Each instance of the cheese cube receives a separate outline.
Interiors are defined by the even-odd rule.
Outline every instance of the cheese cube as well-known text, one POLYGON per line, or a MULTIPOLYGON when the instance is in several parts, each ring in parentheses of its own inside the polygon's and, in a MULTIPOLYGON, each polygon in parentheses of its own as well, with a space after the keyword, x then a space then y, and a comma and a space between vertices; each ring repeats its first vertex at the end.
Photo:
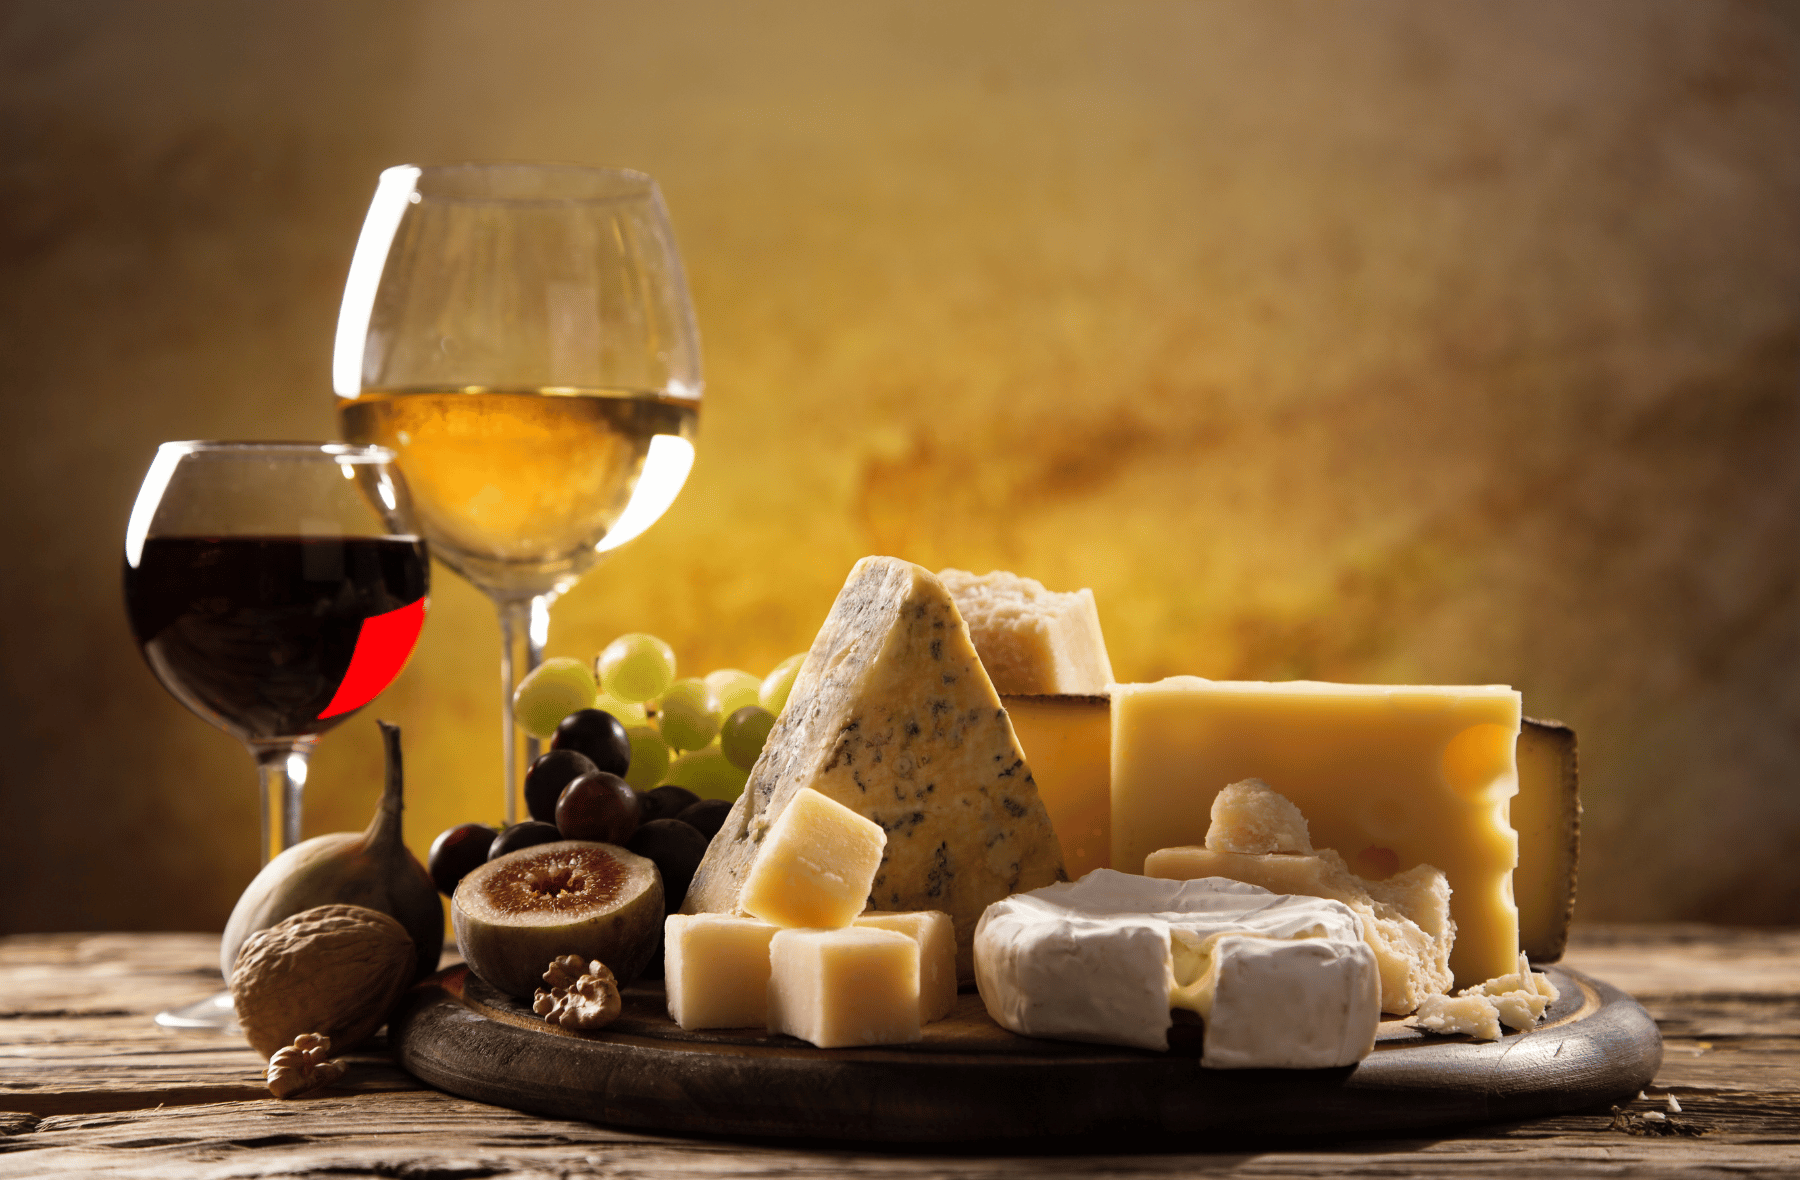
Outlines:
POLYGON ((1036 580, 999 570, 980 577, 959 569, 944 569, 937 574, 955 601, 982 663, 997 692, 1012 694, 1104 693, 1113 678, 1092 589, 1065 593, 1052 592, 1036 580))
POLYGON ((670 1017, 683 1029, 763 1027, 766 1023, 766 1006, 770 967, 769 943, 779 927, 751 918, 726 915, 676 915, 670 915, 665 922, 665 984, 670 1017))
POLYGON ((1064 878, 1060 847, 1018 742, 946 588, 930 571, 895 558, 870 557, 858 561, 819 631, 746 787, 708 848, 682 904, 683 912, 736 912, 756 852, 801 787, 815 789, 877 823, 887 834, 886 853, 866 900, 882 911, 941 910, 956 926, 959 980, 974 978, 970 947, 976 923, 989 902, 1064 878))
POLYGON ((1111 703, 1105 695, 1002 695, 1001 699, 1034 776, 1040 796, 1059 841, 1068 877, 1075 880, 1095 868, 1111 867, 1110 781, 1111 703))
POLYGON ((738 904, 743 911, 781 927, 845 927, 865 908, 887 839, 879 825, 815 790, 801 787, 768 831, 746 876, 738 904))
POLYGON ((1510 882, 1519 847, 1507 812, 1518 785, 1514 754, 1521 718, 1519 693, 1503 686, 1425 687, 1212 681, 1176 676, 1156 683, 1112 687, 1112 863, 1120 868, 1138 868, 1152 851, 1173 845, 1200 845, 1206 837, 1213 797, 1228 784, 1257 777, 1297 805, 1307 818, 1313 845, 1338 849, 1350 868, 1374 878, 1428 863, 1446 872, 1457 935, 1449 963, 1458 981, 1477 982, 1512 968, 1520 945, 1510 882))
POLYGON ((938 911, 917 911, 901 913, 886 913, 870 911, 856 918, 852 926, 896 931, 914 939, 919 945, 919 990, 921 1023, 928 1023, 942 1019, 954 1006, 957 994, 954 928, 947 915, 938 911))
POLYGON ((864 927, 831 930, 793 929, 779 931, 771 941, 767 1010, 767 1030, 794 1036, 823 1048, 912 1042, 920 1039, 919 943, 898 931, 864 927))

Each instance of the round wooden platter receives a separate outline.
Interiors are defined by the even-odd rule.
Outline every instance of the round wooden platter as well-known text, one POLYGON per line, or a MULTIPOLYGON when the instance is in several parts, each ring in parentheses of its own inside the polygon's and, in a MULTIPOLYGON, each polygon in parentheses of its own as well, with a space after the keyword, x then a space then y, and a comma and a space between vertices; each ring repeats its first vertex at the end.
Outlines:
POLYGON ((794 1038, 751 1030, 683 1031, 668 1018, 660 982, 628 987, 621 1017, 602 1031, 579 1034, 554 1028, 459 965, 415 987, 390 1023, 388 1035, 402 1065, 425 1083, 457 1095, 545 1116, 580 1119, 628 1129, 727 1136, 874 1143, 938 1143, 1106 1136, 1194 1139, 1384 1132, 1533 1117, 1602 1105, 1648 1086, 1661 1060, 1662 1042, 1650 1015, 1624 992, 1572 970, 1547 968, 1562 995, 1538 1028, 1490 1042, 1427 1035, 1398 1022, 1384 1022, 1375 1052, 1357 1066, 1339 1069, 1219 1071, 1199 1067, 1200 1027, 1178 1022, 1164 1053, 1018 1037, 994 1024, 973 991, 963 993, 949 1018, 927 1026, 920 1043, 867 1049, 818 1049, 794 1038))

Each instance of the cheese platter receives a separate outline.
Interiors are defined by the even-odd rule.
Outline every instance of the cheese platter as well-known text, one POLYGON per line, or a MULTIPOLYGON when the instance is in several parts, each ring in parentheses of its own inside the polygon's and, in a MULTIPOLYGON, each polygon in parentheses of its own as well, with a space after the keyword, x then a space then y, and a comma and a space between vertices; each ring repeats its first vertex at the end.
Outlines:
POLYGON ((948 1018, 927 1025, 917 1043, 853 1049, 819 1049, 795 1038, 751 1029, 684 1031, 669 1018, 662 984, 653 980, 625 988, 620 1018, 596 1033, 561 1030, 458 965, 414 987, 389 1021, 389 1043, 403 1067, 433 1087, 464 1097, 530 1113, 649 1132, 860 1143, 944 1143, 1114 1137, 1179 1138, 1189 1143, 1254 1136, 1343 1136, 1523 1119, 1599 1106, 1637 1092, 1653 1079, 1663 1051, 1655 1024, 1643 1008, 1617 988, 1568 968, 1548 967, 1560 995, 1538 1027, 1487 1042, 1427 1034, 1398 1020, 1383 1021, 1374 1051, 1353 1067, 1309 1070, 1212 1070, 1199 1066, 1203 1032, 1199 1022, 1177 1020, 1166 1052, 1016 1036, 990 1020, 974 990, 962 991, 948 1018))

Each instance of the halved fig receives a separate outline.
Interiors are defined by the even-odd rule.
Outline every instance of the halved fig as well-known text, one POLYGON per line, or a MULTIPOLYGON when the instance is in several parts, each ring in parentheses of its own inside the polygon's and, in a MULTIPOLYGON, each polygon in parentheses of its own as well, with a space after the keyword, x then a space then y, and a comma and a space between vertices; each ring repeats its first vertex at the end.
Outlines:
POLYGON ((558 841, 521 849, 479 866, 461 879, 451 900, 452 922, 459 950, 475 974, 499 990, 522 999, 531 1000, 551 959, 567 954, 603 961, 623 987, 641 973, 654 953, 664 913, 661 878, 653 862, 619 846, 582 841, 558 841))

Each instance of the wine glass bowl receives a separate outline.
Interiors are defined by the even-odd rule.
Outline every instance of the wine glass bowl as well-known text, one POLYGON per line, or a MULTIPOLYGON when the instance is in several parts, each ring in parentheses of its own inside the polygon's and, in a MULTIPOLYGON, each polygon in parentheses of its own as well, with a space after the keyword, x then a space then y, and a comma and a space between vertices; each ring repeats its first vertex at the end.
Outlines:
POLYGON ((630 171, 555 165, 406 166, 383 171, 353 255, 340 314, 332 371, 341 429, 349 440, 392 448, 413 492, 420 527, 434 554, 496 602, 502 631, 503 775, 506 822, 516 818, 519 765, 509 705, 516 671, 528 671, 541 660, 551 603, 605 555, 652 525, 674 501, 692 467, 702 386, 699 347, 681 262, 659 191, 649 177, 630 171))

